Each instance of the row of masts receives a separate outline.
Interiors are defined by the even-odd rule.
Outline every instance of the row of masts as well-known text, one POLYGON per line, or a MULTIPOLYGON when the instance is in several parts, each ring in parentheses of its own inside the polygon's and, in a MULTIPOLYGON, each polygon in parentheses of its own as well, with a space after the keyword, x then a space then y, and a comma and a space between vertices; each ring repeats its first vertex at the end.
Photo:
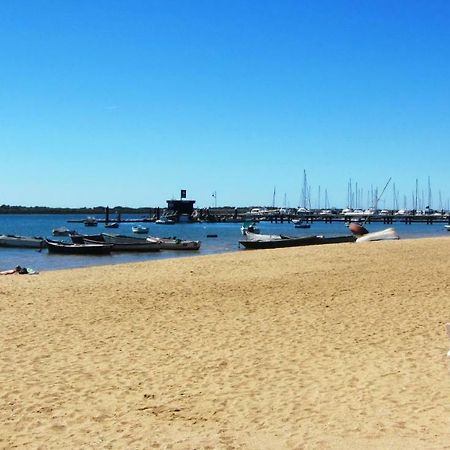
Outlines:
MULTIPOLYGON (((387 209, 390 205, 392 210, 396 211, 401 210, 429 210, 436 209, 440 211, 446 210, 450 211, 450 198, 443 200, 442 192, 439 190, 437 204, 433 205, 433 198, 430 178, 428 175, 427 185, 427 189, 420 188, 419 179, 415 179, 415 187, 409 196, 405 194, 401 195, 395 183, 392 184, 391 197, 391 202, 388 201, 389 196, 380 194, 379 187, 371 185, 366 191, 360 184, 349 179, 347 186, 347 203, 346 207, 349 209, 374 209, 372 210, 387 209)), ((320 185, 317 188, 317 198, 315 206, 312 201, 312 189, 308 181, 305 169, 304 171, 300 197, 298 206, 307 210, 316 209, 330 209, 334 208, 330 201, 327 188, 323 189, 320 185)), ((276 186, 274 186, 272 200, 272 207, 276 207, 276 186)), ((283 207, 289 207, 286 193, 284 197, 283 207)))

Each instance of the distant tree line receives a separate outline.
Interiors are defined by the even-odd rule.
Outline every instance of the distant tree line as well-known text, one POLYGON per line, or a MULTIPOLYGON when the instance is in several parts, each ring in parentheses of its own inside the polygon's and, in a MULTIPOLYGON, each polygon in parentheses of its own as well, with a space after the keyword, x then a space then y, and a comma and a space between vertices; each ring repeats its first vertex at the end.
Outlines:
MULTIPOLYGON (((73 208, 57 208, 41 206, 34 206, 30 207, 28 206, 6 205, 0 205, 0 214, 84 214, 88 215, 99 214, 104 214, 106 209, 104 206, 73 208)), ((154 214, 157 208, 144 207, 136 208, 117 206, 114 207, 109 207, 110 214, 115 213, 125 214, 129 213, 150 214, 154 214)))

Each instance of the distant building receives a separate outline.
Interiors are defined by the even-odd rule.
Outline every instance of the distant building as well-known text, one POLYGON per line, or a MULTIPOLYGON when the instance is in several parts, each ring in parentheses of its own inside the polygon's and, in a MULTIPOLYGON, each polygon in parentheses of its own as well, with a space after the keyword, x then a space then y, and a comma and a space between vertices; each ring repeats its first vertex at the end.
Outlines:
POLYGON ((167 200, 167 205, 168 213, 172 215, 176 215, 178 220, 179 220, 181 216, 191 216, 194 211, 194 205, 196 201, 194 200, 186 200, 186 190, 181 190, 180 195, 180 200, 167 200))
POLYGON ((195 200, 167 200, 167 208, 169 212, 173 212, 177 214, 177 215, 186 214, 190 215, 193 213, 194 209, 195 200))

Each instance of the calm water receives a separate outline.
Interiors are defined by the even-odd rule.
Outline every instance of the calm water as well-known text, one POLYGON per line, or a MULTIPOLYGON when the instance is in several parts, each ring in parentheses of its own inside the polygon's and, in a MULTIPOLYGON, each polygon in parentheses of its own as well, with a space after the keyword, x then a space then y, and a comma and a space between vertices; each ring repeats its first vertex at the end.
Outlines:
MULTIPOLYGON (((32 249, 18 249, 0 248, 0 270, 10 269, 18 265, 29 267, 39 271, 108 264, 112 264, 188 256, 221 253, 244 250, 239 248, 238 242, 242 237, 240 230, 241 224, 235 223, 204 223, 165 225, 159 225, 151 223, 145 225, 149 227, 149 235, 163 237, 175 236, 178 238, 203 241, 199 252, 186 252, 164 251, 157 253, 114 253, 109 256, 61 255, 48 254, 47 250, 39 251, 32 249), (207 234, 217 234, 218 238, 207 238, 207 234)), ((68 215, 0 215, 0 234, 14 234, 18 235, 51 237, 53 228, 64 226, 82 233, 89 234, 107 232, 133 235, 131 230, 132 224, 121 224, 119 229, 105 229, 102 223, 95 227, 86 227, 81 223, 68 223, 68 219, 82 219, 86 216, 68 215)), ((273 234, 280 233, 290 235, 303 236, 317 234, 328 236, 348 234, 348 229, 342 222, 336 222, 331 224, 319 223, 314 223, 310 229, 295 229, 293 225, 288 223, 280 224, 263 223, 258 226, 263 234, 273 234)), ((393 225, 401 238, 415 238, 437 236, 450 236, 442 224, 435 224, 431 225, 421 224, 406 225, 401 223, 397 223, 393 225)), ((389 227, 383 224, 372 224, 366 227, 371 231, 376 231, 389 227)), ((124 215, 123 218, 136 218, 136 215, 124 215)))

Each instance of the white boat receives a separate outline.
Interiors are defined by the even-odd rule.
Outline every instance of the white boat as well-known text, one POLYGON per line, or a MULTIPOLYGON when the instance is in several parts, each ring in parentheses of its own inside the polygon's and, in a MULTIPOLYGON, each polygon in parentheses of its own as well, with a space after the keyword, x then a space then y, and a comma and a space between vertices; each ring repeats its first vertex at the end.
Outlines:
POLYGON ((33 237, 10 235, 0 235, 0 246, 5 247, 28 248, 42 248, 46 247, 46 243, 44 239, 40 237, 33 237))
POLYGON ((85 226, 97 226, 98 221, 97 220, 95 217, 87 217, 83 222, 85 226))
POLYGON ((280 240, 284 238, 280 235, 268 235, 264 234, 254 233, 247 231, 245 234, 247 240, 260 241, 267 241, 280 240))
POLYGON ((69 230, 68 228, 64 227, 60 227, 52 230, 52 235, 55 236, 68 236, 71 234, 75 233, 75 231, 73 230, 69 230))
POLYGON ((396 240, 400 239, 399 235, 396 232, 394 228, 390 228, 376 232, 368 233, 356 239, 356 243, 361 243, 373 241, 388 240, 396 240))
POLYGON ((450 225, 446 225, 444 227, 448 230, 446 231, 450 231, 450 225))
POLYGON ((176 223, 175 220, 169 218, 163 217, 155 221, 155 224, 172 225, 176 223))
POLYGON ((147 234, 149 230, 147 227, 144 227, 140 225, 136 225, 138 226, 133 226, 132 229, 133 233, 140 234, 147 234))
POLYGON ((200 241, 187 240, 183 240, 175 238, 166 238, 150 237, 146 239, 149 241, 155 241, 159 242, 162 250, 199 250, 201 245, 200 241))

